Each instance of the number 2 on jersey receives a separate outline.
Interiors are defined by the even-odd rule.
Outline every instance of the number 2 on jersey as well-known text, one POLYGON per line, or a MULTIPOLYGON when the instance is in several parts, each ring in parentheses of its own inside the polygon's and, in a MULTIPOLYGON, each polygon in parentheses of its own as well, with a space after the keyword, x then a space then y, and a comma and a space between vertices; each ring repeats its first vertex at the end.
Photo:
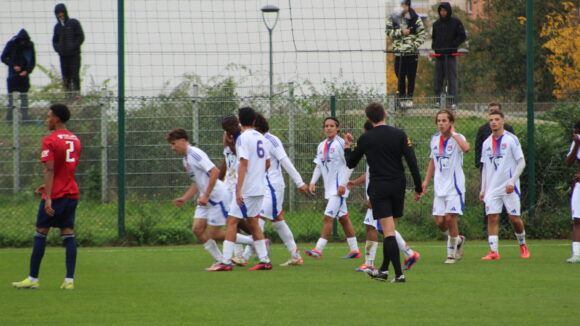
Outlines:
POLYGON ((65 142, 68 146, 68 148, 66 151, 66 162, 75 162, 75 158, 73 157, 71 157, 71 153, 73 153, 75 149, 74 146, 74 142, 72 141, 67 141, 65 142))
POLYGON ((257 143, 257 154, 259 158, 264 158, 265 154, 264 148, 261 146, 263 143, 260 139, 257 143))

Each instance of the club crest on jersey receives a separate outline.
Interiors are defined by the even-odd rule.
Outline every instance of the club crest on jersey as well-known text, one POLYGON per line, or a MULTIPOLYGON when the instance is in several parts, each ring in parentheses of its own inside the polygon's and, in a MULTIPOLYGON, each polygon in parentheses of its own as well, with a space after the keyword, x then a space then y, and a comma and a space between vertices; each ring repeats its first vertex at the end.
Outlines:
POLYGON ((507 148, 507 144, 506 143, 502 143, 501 145, 501 149, 504 150, 507 148))
POLYGON ((447 153, 450 153, 448 154, 452 153, 453 149, 453 145, 449 144, 451 145, 448 145, 446 149, 447 153))

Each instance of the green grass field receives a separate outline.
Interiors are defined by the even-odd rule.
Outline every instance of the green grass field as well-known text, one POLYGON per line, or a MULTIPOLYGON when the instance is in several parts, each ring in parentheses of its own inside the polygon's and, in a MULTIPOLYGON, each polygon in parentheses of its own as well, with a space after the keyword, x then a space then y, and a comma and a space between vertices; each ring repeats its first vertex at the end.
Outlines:
MULTIPOLYGON (((464 260, 454 265, 444 265, 445 247, 444 242, 418 242, 411 245, 422 254, 421 260, 407 274, 408 283, 402 284, 380 283, 352 270, 363 261, 337 259, 348 250, 345 243, 330 243, 322 260, 307 259, 304 266, 285 268, 276 266, 285 260, 287 252, 280 244, 272 247, 274 270, 253 272, 240 268, 228 273, 209 273, 202 269, 212 262, 201 246, 115 248, 79 248, 76 284, 75 291, 65 291, 58 289, 64 277, 64 249, 48 248, 41 270, 41 287, 36 290, 17 290, 10 287, 10 282, 19 281, 27 275, 30 249, 0 249, 0 325, 296 325, 486 325, 580 325, 578 290, 580 286, 580 265, 565 264, 570 252, 569 241, 530 241, 531 260, 521 260, 514 240, 500 242, 502 261, 479 261, 487 249, 486 243, 477 241, 468 242, 464 260)), ((301 244, 303 250, 313 244, 301 244)))

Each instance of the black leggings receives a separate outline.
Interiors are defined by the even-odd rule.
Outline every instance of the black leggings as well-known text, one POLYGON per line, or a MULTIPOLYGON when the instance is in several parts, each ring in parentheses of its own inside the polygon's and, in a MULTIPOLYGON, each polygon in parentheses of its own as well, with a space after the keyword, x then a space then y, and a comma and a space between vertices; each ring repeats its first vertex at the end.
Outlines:
POLYGON ((409 56, 395 56, 395 73, 398 79, 398 93, 399 97, 407 97, 411 98, 413 96, 415 85, 415 81, 418 64, 418 55, 411 55, 409 56))

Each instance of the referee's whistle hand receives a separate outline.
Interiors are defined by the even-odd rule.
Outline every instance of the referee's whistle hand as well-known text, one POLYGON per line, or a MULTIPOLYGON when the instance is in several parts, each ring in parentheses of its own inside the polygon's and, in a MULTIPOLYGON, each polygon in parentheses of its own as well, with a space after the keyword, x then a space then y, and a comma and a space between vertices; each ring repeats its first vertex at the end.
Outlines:
POLYGON ((423 195, 423 193, 421 193, 415 192, 414 195, 414 199, 415 201, 419 201, 423 195))
POLYGON ((345 147, 350 147, 350 146, 354 140, 354 138, 351 133, 346 133, 344 136, 345 143, 345 147))

